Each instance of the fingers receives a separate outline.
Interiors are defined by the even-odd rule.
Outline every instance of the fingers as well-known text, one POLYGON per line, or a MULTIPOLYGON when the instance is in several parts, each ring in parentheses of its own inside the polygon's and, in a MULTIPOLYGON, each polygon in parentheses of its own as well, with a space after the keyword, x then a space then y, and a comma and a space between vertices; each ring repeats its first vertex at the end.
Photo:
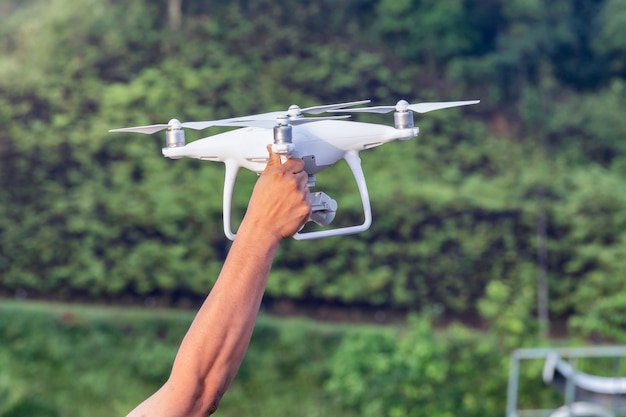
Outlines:
POLYGON ((296 174, 304 173, 304 163, 302 159, 296 158, 291 158, 286 161, 283 165, 287 171, 296 174))
POLYGON ((267 145, 267 149, 269 154, 268 162, 265 169, 267 171, 271 169, 282 165, 285 170, 294 174, 297 174, 304 171, 304 163, 301 159, 297 158, 288 158, 283 165, 280 155, 273 152, 272 149, 272 145, 267 145))

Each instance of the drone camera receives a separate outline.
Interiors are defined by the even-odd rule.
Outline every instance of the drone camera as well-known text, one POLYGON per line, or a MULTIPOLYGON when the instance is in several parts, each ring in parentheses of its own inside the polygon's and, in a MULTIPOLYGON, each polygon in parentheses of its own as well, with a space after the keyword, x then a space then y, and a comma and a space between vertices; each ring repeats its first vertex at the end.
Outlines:
POLYGON ((311 202, 311 215, 309 220, 321 226, 328 226, 334 219, 338 206, 336 201, 323 192, 316 192, 311 194, 310 198, 311 202))

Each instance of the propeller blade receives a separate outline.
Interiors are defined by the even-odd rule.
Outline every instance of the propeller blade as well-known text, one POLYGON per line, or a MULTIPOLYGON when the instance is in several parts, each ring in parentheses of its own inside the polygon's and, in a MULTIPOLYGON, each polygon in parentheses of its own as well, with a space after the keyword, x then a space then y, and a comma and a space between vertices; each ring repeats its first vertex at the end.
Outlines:
POLYGON ((349 109, 338 109, 332 110, 332 112, 355 113, 388 113, 395 110, 411 110, 418 113, 424 113, 436 110, 474 104, 481 102, 478 100, 472 100, 470 101, 435 102, 427 103, 409 104, 402 101, 395 106, 379 106, 359 108, 349 109))
POLYGON ((309 123, 322 121, 329 120, 338 120, 347 119, 351 117, 348 115, 346 116, 327 116, 311 118, 305 118, 290 120, 288 120, 288 123, 293 125, 297 125, 309 123))
POLYGON ((158 124, 146 126, 131 127, 111 130, 108 132, 128 132, 150 134, 156 133, 156 132, 170 128, 179 128, 183 127, 197 130, 201 130, 213 126, 231 126, 227 122, 238 120, 237 118, 231 118, 229 119, 225 119, 200 122, 189 122, 181 123, 177 120, 173 119, 167 124, 158 124))
POLYGON ((230 119, 225 119, 209 121, 195 122, 186 122, 181 124, 182 127, 197 130, 202 130, 210 127, 221 126, 233 126, 232 123, 233 122, 241 120, 237 118, 230 119))
POLYGON ((361 100, 357 101, 341 103, 315 106, 306 108, 301 110, 301 112, 309 114, 319 114, 329 111, 327 110, 332 110, 355 106, 369 103, 372 100, 361 100))
POLYGON ((472 100, 470 101, 463 101, 441 102, 422 103, 416 104, 412 104, 408 106, 408 109, 418 113, 424 113, 436 110, 455 107, 476 104, 480 102, 480 100, 472 100))
MULTIPOLYGON (((276 119, 238 119, 223 125, 223 126, 240 127, 250 127, 265 128, 269 129, 274 127, 278 124, 276 119)), ((286 119, 286 122, 290 125, 294 126, 304 124, 329 120, 342 120, 351 117, 348 115, 346 116, 329 116, 309 118, 292 119, 286 119)))
POLYGON ((257 120, 236 120, 223 126, 234 127, 250 127, 265 128, 270 129, 276 126, 276 119, 259 119, 257 120))
MULTIPOLYGON (((370 99, 350 102, 316 106, 300 109, 295 106, 300 113, 315 114, 320 114, 331 110, 365 104, 369 103, 370 99)), ((245 116, 228 119, 224 119, 223 122, 238 121, 248 121, 253 120, 257 121, 262 120, 270 120, 273 122, 277 118, 283 116, 289 116, 290 112, 289 109, 284 111, 276 111, 245 116)))
POLYGON ((394 106, 374 106, 372 107, 357 108, 349 109, 336 109, 331 111, 333 112, 356 113, 380 113, 378 114, 388 113, 395 110, 397 108, 394 106))
POLYGON ((154 125, 142 126, 123 128, 109 130, 109 132, 128 132, 148 134, 152 134, 168 128, 170 126, 167 124, 156 124, 154 125))
POLYGON ((283 116, 287 113, 279 110, 274 112, 271 112, 253 115, 231 118, 211 121, 191 122, 182 123, 182 127, 198 130, 202 130, 209 127, 218 126, 226 127, 231 126, 248 126, 243 122, 252 121, 268 121, 274 124, 277 117, 283 116))
MULTIPOLYGON (((371 100, 361 100, 357 101, 349 102, 315 106, 302 109, 298 109, 300 113, 315 114, 320 114, 331 110, 348 107, 370 103, 371 100)), ((222 121, 228 123, 232 121, 249 121, 253 120, 257 121, 264 120, 270 120, 273 122, 278 117, 285 116, 289 116, 289 109, 284 111, 276 111, 245 116, 227 119, 223 119, 222 121)), ((206 122, 192 122, 199 125, 206 122)))

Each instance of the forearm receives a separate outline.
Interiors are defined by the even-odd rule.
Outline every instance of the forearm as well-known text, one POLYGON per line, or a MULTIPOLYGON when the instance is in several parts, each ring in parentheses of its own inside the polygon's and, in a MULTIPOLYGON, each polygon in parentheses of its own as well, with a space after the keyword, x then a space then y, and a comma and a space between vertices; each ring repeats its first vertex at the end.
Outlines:
POLYGON ((220 274, 213 288, 195 318, 178 352, 170 381, 174 383, 199 384, 200 388, 195 388, 196 393, 204 398, 214 398, 219 399, 234 377, 242 361, 249 343, 265 288, 273 259, 280 240, 267 235, 259 236, 258 231, 244 220, 240 228, 220 274))
POLYGON ((260 236, 249 223, 244 220, 217 280, 213 288, 194 319, 179 349, 168 381, 159 390, 130 413, 128 417, 183 417, 204 416, 215 411, 223 394, 238 370, 250 340, 274 256, 280 240, 268 235, 260 236))
POLYGON ((223 268, 213 288, 198 313, 182 344, 178 356, 183 359, 192 358, 199 375, 207 375, 215 363, 221 360, 228 360, 230 365, 232 360, 241 359, 247 347, 255 322, 266 285, 272 262, 279 242, 266 236, 260 237, 242 225, 224 264, 223 268))

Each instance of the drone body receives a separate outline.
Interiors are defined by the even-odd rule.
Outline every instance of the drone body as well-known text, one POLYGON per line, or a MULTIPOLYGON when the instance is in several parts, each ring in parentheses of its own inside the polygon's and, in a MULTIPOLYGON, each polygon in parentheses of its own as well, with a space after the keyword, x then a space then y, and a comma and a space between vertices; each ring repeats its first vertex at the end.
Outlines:
MULTIPOLYGON (((334 121, 330 120, 306 124, 294 128, 292 137, 293 149, 291 156, 304 159, 308 175, 313 175, 341 160, 346 152, 357 152, 378 146, 393 140, 411 138, 418 134, 419 128, 397 129, 383 125, 346 121, 334 121)), ((264 169, 268 160, 267 145, 273 143, 273 132, 268 129, 249 127, 235 130, 200 139, 181 147, 163 147, 163 156, 174 159, 186 157, 210 161, 223 162, 233 160, 238 166, 260 174, 264 169)))
MULTIPOLYGON (((167 124, 118 129, 111 131, 118 132, 135 132, 148 134, 167 129, 167 145, 162 151, 164 156, 172 159, 189 158, 225 163, 225 175, 223 205, 224 234, 231 240, 236 236, 231 229, 232 195, 238 172, 241 167, 257 173, 263 172, 268 161, 267 146, 271 144, 273 152, 303 159, 306 171, 309 175, 309 186, 315 186, 315 175, 342 159, 346 161, 354 176, 363 204, 364 222, 360 225, 295 234, 294 239, 303 240, 358 233, 369 229, 372 219, 369 196, 359 157, 359 151, 373 148, 395 140, 406 140, 416 136, 420 130, 413 125, 412 111, 422 112, 477 103, 479 101, 409 104, 402 100, 395 106, 347 108, 369 102, 369 100, 300 109, 292 105, 287 112, 276 112, 205 122, 195 122, 181 123, 174 118, 167 124), (319 114, 328 112, 341 113, 365 112, 386 113, 395 110, 395 127, 385 125, 341 120, 348 116, 333 116, 306 118, 301 113, 319 114), (204 138, 185 144, 183 128, 202 129, 211 126, 229 126, 242 128, 204 138)), ((310 220, 322 226, 327 226, 334 218, 338 203, 322 192, 311 192, 312 214, 310 220)))

